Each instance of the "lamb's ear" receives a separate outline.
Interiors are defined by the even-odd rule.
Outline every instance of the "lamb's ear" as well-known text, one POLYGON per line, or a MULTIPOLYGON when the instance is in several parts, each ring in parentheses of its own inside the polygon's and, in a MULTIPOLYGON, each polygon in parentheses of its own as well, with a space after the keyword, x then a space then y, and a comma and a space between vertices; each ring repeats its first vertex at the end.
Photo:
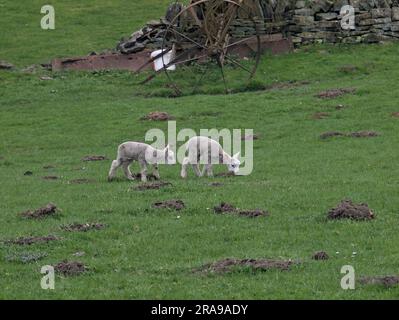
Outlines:
POLYGON ((233 157, 235 159, 239 160, 240 154, 240 152, 236 153, 233 157))

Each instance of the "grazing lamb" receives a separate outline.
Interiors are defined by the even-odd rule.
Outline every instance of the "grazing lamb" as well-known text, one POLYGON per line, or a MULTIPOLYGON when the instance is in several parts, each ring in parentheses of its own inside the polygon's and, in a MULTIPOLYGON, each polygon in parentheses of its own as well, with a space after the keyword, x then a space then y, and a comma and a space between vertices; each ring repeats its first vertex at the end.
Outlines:
POLYGON ((122 166, 125 176, 130 180, 135 180, 129 168, 133 161, 138 161, 141 169, 141 180, 145 183, 147 180, 147 165, 149 164, 153 166, 153 174, 158 180, 160 177, 158 170, 158 164, 175 164, 175 157, 174 152, 170 149, 169 145, 163 150, 158 150, 147 144, 136 142, 125 142, 118 147, 117 159, 113 161, 109 172, 108 179, 110 181, 114 178, 117 169, 122 166))
POLYGON ((238 174, 240 163, 239 157, 240 153, 236 154, 232 157, 226 153, 218 142, 207 137, 198 136, 190 139, 186 144, 186 151, 188 151, 188 157, 184 158, 182 163, 181 178, 187 178, 187 167, 191 164, 195 174, 199 177, 204 176, 205 170, 208 176, 213 176, 212 166, 215 164, 226 164, 230 173, 238 174), (201 173, 199 165, 200 163, 204 163, 204 167, 201 173))

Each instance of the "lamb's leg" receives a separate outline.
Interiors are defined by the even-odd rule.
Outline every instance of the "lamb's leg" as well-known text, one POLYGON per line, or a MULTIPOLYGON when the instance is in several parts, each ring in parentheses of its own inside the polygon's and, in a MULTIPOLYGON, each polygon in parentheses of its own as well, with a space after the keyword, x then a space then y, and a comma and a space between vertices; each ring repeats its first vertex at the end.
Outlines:
POLYGON ((141 181, 143 182, 147 182, 147 164, 145 160, 139 160, 139 164, 141 169, 141 181))
POLYGON ((135 180, 131 173, 130 168, 129 168, 132 162, 131 161, 127 161, 122 164, 124 172, 125 175, 127 179, 131 181, 135 180))
POLYGON ((160 179, 159 169, 157 164, 154 164, 153 167, 153 174, 157 180, 161 180, 160 179))
POLYGON ((192 164, 192 167, 194 171, 197 176, 197 177, 201 177, 202 175, 199 164, 198 163, 196 164, 192 164))
POLYGON ((206 164, 205 167, 206 172, 208 176, 209 177, 213 177, 213 175, 212 164, 206 164))
POLYGON ((108 176, 108 181, 112 181, 114 179, 116 172, 116 171, 122 164, 121 160, 119 159, 117 159, 112 162, 110 170, 108 176))
POLYGON ((189 157, 188 159, 187 157, 183 159, 182 165, 181 176, 183 179, 187 178, 187 168, 189 164, 189 157))

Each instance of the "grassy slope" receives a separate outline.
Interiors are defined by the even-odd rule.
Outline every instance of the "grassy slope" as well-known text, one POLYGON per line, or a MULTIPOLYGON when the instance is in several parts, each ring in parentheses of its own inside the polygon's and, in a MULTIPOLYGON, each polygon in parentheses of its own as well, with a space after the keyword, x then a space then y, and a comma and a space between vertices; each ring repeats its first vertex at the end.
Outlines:
MULTIPOLYGON (((65 240, 55 243, 25 247, 1 245, 0 276, 0 298, 346 298, 398 298, 399 288, 387 289, 378 286, 362 287, 348 293, 339 288, 341 265, 352 264, 359 275, 398 274, 398 167, 398 121, 389 114, 398 110, 399 86, 395 80, 399 77, 398 55, 399 44, 381 46, 332 48, 327 46, 305 49, 291 55, 264 58, 257 80, 267 83, 291 80, 309 80, 311 84, 283 90, 262 91, 232 95, 201 95, 174 99, 137 97, 136 92, 149 89, 136 86, 137 79, 126 73, 67 73, 54 75, 55 81, 41 81, 38 74, 28 75, 15 72, 0 72, 0 149, 1 239, 7 239, 25 235, 60 235, 65 240), (176 115, 178 128, 252 128, 263 137, 255 143, 255 170, 251 176, 232 180, 191 178, 185 182, 178 179, 179 167, 161 167, 161 176, 174 184, 171 189, 143 193, 129 189, 132 184, 123 180, 113 183, 105 182, 110 162, 83 163, 79 160, 86 154, 104 154, 112 158, 118 143, 128 139, 142 140, 144 133, 155 124, 137 120, 143 115, 158 109, 176 115), (190 270, 204 263, 227 257, 261 257, 302 259, 303 263, 289 272, 241 273, 219 276, 201 276, 192 274, 190 270), (325 222, 327 209, 346 197, 367 202, 376 211, 377 219, 371 223, 325 222), (40 290, 40 266, 55 263, 64 259, 80 259, 92 268, 88 274, 74 278, 57 278, 55 292, 40 290), (265 220, 213 215, 211 208, 222 200, 247 208, 268 208, 273 214, 265 220), (20 211, 44 205, 52 200, 62 209, 61 217, 40 221, 24 221, 16 216, 20 211), (382 137, 370 139, 339 138, 321 142, 319 133, 331 130, 353 131, 362 129, 382 132, 382 137), (108 224, 107 230, 82 234, 62 232, 59 228, 63 223, 97 221, 108 224), (26 252, 48 252, 48 257, 35 264, 8 263, 5 258, 9 253, 26 252), (187 209, 179 213, 159 211, 150 208, 153 200, 179 198, 186 202, 187 209), (323 101, 313 96, 321 90, 336 87, 356 87, 358 93, 329 101, 323 101), (328 262, 316 262, 309 258, 315 250, 326 250, 332 257, 328 262), (331 118, 315 121, 309 117, 317 111, 331 112, 331 118), (67 182, 76 178, 96 179, 94 184, 72 185, 67 182), (359 70, 348 75, 339 71, 339 67, 348 64, 356 65, 359 70), (56 174, 62 178, 55 182, 43 181, 41 176, 56 174), (226 186, 216 189, 207 186, 213 180, 223 181, 226 186), (87 253, 84 257, 75 258, 71 255, 79 250, 87 253), (218 110, 222 114, 217 117, 208 116, 207 112, 218 110), (41 167, 52 163, 56 168, 49 171, 41 167), (338 103, 349 107, 340 111, 335 110, 338 103), (22 175, 27 169, 35 173, 30 177, 22 175), (353 250, 358 253, 355 259, 351 257, 353 250)), ((1 20, 1 29, 26 21, 28 25, 0 38, 0 57, 21 66, 45 60, 55 55, 83 54, 91 50, 110 47, 122 35, 128 33, 145 20, 162 15, 165 1, 153 1, 153 9, 145 12, 122 10, 120 5, 129 1, 96 1, 96 8, 73 1, 66 4, 54 2, 69 14, 64 17, 60 14, 56 32, 62 35, 62 39, 50 38, 51 47, 43 47, 45 32, 34 28, 40 6, 28 1, 11 4, 2 2, 8 8, 6 20, 1 20)))

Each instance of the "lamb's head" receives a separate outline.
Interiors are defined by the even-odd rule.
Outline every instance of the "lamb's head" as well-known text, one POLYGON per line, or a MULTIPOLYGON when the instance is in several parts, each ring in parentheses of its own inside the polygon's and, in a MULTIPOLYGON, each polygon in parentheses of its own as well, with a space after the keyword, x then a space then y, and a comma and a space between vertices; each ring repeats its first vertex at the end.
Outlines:
POLYGON ((228 167, 229 172, 234 172, 232 173, 237 174, 239 172, 239 168, 241 163, 239 159, 240 155, 240 151, 231 158, 230 164, 229 162, 228 167))
POLYGON ((167 146, 164 150, 164 157, 166 164, 175 164, 176 162, 175 155, 173 151, 171 149, 169 145, 167 145, 167 146))

